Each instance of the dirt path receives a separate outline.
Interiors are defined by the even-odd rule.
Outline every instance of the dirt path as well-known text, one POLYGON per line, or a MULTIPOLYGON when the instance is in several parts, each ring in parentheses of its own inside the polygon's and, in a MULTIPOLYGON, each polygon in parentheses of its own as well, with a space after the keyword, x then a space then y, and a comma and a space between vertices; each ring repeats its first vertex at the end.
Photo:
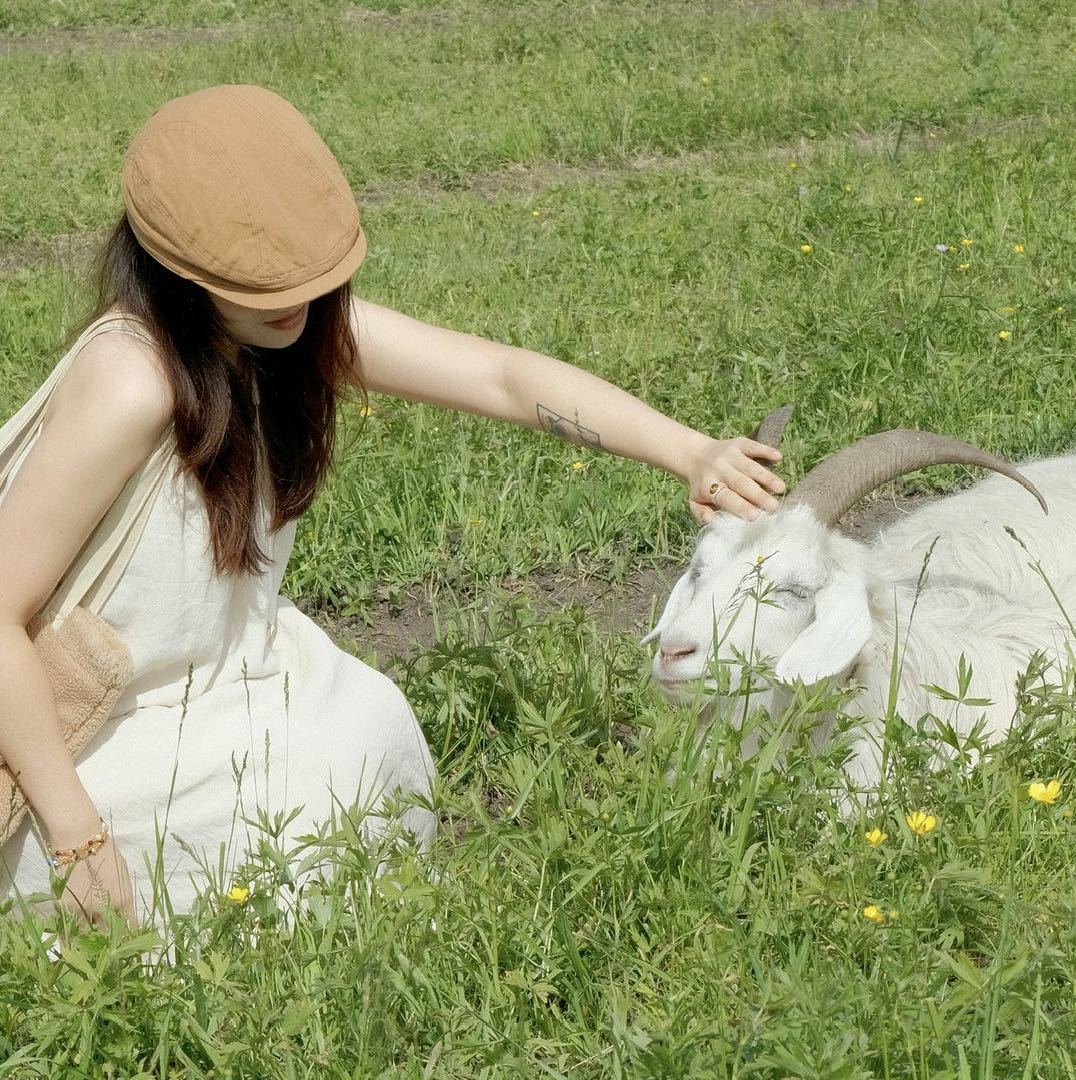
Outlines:
MULTIPOLYGON (((214 44, 259 34, 294 33, 294 20, 276 17, 267 19, 243 19, 214 26, 163 27, 98 25, 0 32, 0 57, 16 53, 60 54, 81 50, 146 49, 198 43, 214 44)), ((462 24, 497 23, 529 17, 525 8, 506 11, 495 5, 478 6, 472 11, 431 8, 393 12, 350 6, 338 15, 303 14, 303 28, 340 26, 345 29, 358 28, 365 32, 382 30, 396 32, 418 29, 450 29, 462 24)), ((564 7, 557 17, 584 20, 598 15, 620 15, 632 18, 665 18, 683 13, 694 14, 765 16, 780 10, 787 0, 662 0, 660 11, 649 12, 637 3, 606 3, 564 7)), ((821 9, 868 7, 872 0, 800 0, 804 7, 821 9)))
MULTIPOLYGON (((601 634, 628 632, 641 636, 649 629, 651 612, 657 617, 681 568, 672 561, 664 567, 642 571, 618 587, 602 580, 584 579, 576 573, 544 572, 502 582, 499 589, 464 601, 463 608, 480 612, 483 606, 509 596, 527 597, 540 617, 576 604, 583 606, 601 634)), ((450 605, 443 599, 432 603, 427 589, 418 585, 399 602, 379 601, 373 612, 370 627, 359 617, 338 618, 316 610, 302 597, 294 602, 337 642, 353 641, 364 655, 375 653, 377 666, 391 671, 393 656, 406 659, 437 641, 437 621, 443 622, 450 605)), ((891 494, 884 494, 853 509, 840 524, 843 533, 867 542, 883 527, 935 497, 920 495, 896 498, 891 494)))

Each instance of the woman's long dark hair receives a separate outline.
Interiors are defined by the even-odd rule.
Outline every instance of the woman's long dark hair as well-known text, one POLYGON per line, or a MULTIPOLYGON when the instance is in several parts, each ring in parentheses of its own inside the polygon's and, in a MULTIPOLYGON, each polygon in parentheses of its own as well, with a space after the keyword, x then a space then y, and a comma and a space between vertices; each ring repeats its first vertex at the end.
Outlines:
POLYGON ((270 530, 275 531, 308 509, 331 465, 336 441, 336 403, 352 385, 344 379, 358 353, 350 327, 348 282, 310 302, 305 328, 295 343, 281 349, 264 349, 238 342, 227 329, 205 288, 165 268, 141 247, 124 213, 94 258, 91 272, 96 295, 91 311, 69 335, 64 351, 114 304, 141 319, 152 331, 174 390, 175 439, 182 470, 194 476, 202 487, 209 518, 217 572, 260 574, 270 560, 258 543, 253 524, 260 487, 258 440, 263 440, 270 473, 266 487, 272 498, 270 530), (251 385, 257 383, 257 413, 251 385))

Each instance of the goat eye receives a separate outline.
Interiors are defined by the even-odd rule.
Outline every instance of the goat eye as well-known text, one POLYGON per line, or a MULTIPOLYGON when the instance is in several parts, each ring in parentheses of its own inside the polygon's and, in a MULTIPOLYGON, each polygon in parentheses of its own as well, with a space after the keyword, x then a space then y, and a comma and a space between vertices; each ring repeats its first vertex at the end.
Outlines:
POLYGON ((789 595, 797 599, 803 600, 808 598, 810 592, 804 586, 793 584, 778 587, 775 591, 779 593, 789 595))

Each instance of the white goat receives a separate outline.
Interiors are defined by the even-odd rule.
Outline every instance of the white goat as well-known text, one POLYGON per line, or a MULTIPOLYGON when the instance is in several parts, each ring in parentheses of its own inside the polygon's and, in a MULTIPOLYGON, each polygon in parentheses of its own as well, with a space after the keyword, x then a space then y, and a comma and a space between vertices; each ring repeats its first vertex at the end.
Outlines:
MULTIPOLYGON (((1054 665, 1064 662, 1070 633, 1067 618, 1030 562, 1037 559, 1068 614, 1076 617, 1076 454, 1036 461, 1015 468, 967 444, 931 433, 894 430, 860 440, 817 465, 785 499, 780 509, 749 523, 726 513, 716 515, 700 534, 688 568, 674 586, 656 626, 642 641, 660 640, 651 671, 669 700, 684 700, 700 689, 710 692, 714 716, 731 715, 743 671, 735 657, 769 657, 775 664, 776 686, 751 700, 775 712, 788 704, 790 683, 813 684, 828 676, 861 688, 850 710, 862 717, 862 732, 847 768, 852 781, 873 789, 879 780, 880 732, 889 697, 894 645, 901 665, 895 711, 912 724, 925 714, 945 715, 946 704, 924 688, 932 683, 954 692, 961 654, 974 672, 964 697, 987 698, 990 705, 960 705, 954 723, 963 734, 984 714, 986 737, 995 738, 1007 730, 1016 709, 1015 682, 1034 651, 1043 650, 1054 665), (923 506, 866 544, 841 535, 833 526, 855 501, 890 478, 942 461, 975 464, 1002 472, 956 494, 923 506), (1046 517, 1008 477, 1018 481, 1046 507, 1040 488, 1054 511, 1046 517), (1027 546, 1027 553, 1003 528, 1008 524, 1027 546), (713 677, 726 662, 729 684, 713 677), (924 556, 933 547, 922 583, 924 556)), ((776 446, 791 408, 769 416, 754 437, 776 446)))

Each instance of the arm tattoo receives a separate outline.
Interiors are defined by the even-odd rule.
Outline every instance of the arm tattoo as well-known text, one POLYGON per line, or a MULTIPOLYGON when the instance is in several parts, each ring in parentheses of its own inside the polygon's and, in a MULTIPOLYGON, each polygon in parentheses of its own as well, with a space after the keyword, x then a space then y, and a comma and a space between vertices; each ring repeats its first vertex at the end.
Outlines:
POLYGON ((588 446, 595 449, 602 449, 598 433, 578 423, 578 413, 575 422, 547 408, 539 403, 537 407, 537 411, 540 427, 555 436, 578 444, 588 446))

